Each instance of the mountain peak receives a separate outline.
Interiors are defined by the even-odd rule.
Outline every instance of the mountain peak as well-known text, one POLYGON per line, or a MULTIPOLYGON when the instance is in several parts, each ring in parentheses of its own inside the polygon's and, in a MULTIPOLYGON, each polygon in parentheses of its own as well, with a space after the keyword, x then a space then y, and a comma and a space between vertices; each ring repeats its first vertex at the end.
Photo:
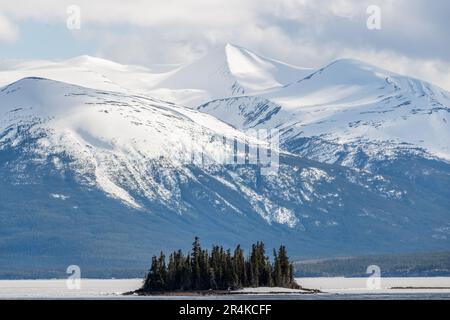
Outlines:
POLYGON ((18 80, 6 86, 6 87, 10 87, 15 85, 19 85, 24 83, 40 81, 49 81, 49 79, 41 77, 40 77, 28 76, 30 77, 25 77, 18 80))
MULTIPOLYGON (((28 90, 28 97, 30 97, 31 92, 42 90, 46 90, 52 88, 60 88, 55 90, 60 90, 63 88, 76 88, 90 90, 94 89, 84 88, 84 87, 60 81, 42 77, 31 76, 29 77, 25 77, 14 82, 1 88, 0 89, 0 94, 10 95, 20 90, 28 90)), ((41 93, 37 95, 42 96, 41 93)))
POLYGON ((57 83, 57 81, 50 80, 46 78, 40 77, 35 77, 31 76, 29 77, 25 77, 18 80, 3 87, 0 87, 0 95, 9 95, 19 90, 32 88, 46 81, 57 83))
POLYGON ((311 73, 312 69, 306 69, 294 66, 256 54, 250 50, 231 43, 228 43, 223 46, 212 51, 207 54, 199 60, 180 69, 158 85, 158 89, 184 90, 198 96, 198 99, 194 99, 192 105, 194 107, 206 102, 212 100, 248 94, 253 94, 276 88, 280 88, 288 84, 303 78, 307 75, 311 73))
POLYGON ((357 66, 366 65, 368 66, 371 65, 361 60, 353 58, 341 58, 333 61, 331 64, 337 64, 350 65, 357 66))
POLYGON ((336 60, 323 67, 314 73, 305 78, 308 80, 312 79, 320 75, 329 79, 333 79, 339 81, 350 81, 354 84, 369 81, 373 81, 374 78, 380 78, 384 81, 386 77, 392 76, 395 74, 357 59, 344 58, 336 60))
POLYGON ((238 45, 231 43, 226 43, 224 47, 225 51, 227 49, 239 49, 248 50, 238 45))
POLYGON ((101 58, 88 55, 81 55, 64 61, 64 63, 66 63, 78 65, 93 65, 119 67, 123 67, 123 65, 113 61, 101 58))

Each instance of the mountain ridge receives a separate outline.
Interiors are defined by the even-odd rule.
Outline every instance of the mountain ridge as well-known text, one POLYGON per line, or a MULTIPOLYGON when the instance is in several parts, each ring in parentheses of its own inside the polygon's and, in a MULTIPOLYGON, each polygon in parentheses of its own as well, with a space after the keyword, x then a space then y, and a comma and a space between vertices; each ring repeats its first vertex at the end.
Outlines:
POLYGON ((136 93, 153 96, 163 100, 194 107, 201 103, 216 98, 224 98, 242 92, 254 92, 268 89, 272 87, 278 87, 297 80, 309 73, 312 69, 298 67, 273 59, 261 56, 245 48, 230 44, 226 44, 217 48, 194 62, 180 66, 155 66, 146 67, 134 65, 125 65, 105 59, 84 55, 61 61, 25 61, 13 63, 14 68, 8 68, 6 63, 0 65, 0 87, 28 76, 37 76, 101 90, 115 91, 127 93, 136 93), (198 80, 192 79, 191 74, 196 74, 198 80))
MULTIPOLYGON (((447 161, 450 159, 450 144, 445 137, 450 135, 449 117, 450 103, 449 94, 438 87, 425 82, 391 73, 358 61, 345 59, 337 61, 321 69, 300 81, 289 85, 279 90, 265 94, 236 97, 214 100, 198 107, 198 110, 209 113, 241 130, 255 129, 263 127, 279 129, 286 151, 295 152, 298 139, 319 139, 329 144, 334 144, 343 146, 353 144, 357 147, 369 149, 379 143, 382 151, 386 145, 391 144, 392 148, 401 148, 403 144, 410 144, 412 149, 423 149, 431 155, 447 161), (425 128, 420 132, 413 129, 417 127, 425 128)), ((334 153, 341 153, 341 148, 334 153)))
MULTIPOLYGON (((244 246, 263 239, 272 248, 284 243, 295 258, 445 250, 449 248, 450 164, 438 157, 436 151, 445 152, 449 115, 446 93, 426 83, 407 78, 366 77, 374 71, 356 68, 353 73, 340 71, 338 62, 337 70, 325 69, 306 80, 251 95, 227 97, 204 104, 200 111, 134 90, 118 90, 109 82, 105 91, 97 73, 75 73, 72 80, 88 84, 95 80, 99 87, 91 88, 38 77, 27 77, 0 88, 0 226, 0 275, 32 274, 34 268, 41 270, 60 270, 75 262, 85 270, 100 270, 106 263, 111 270, 146 268, 148 256, 159 251, 180 248, 198 234, 206 245, 244 246), (281 134, 278 173, 270 175, 261 174, 261 165, 234 159, 247 154, 224 140, 258 145, 268 145, 246 133, 247 129, 279 129, 281 134), (225 154, 232 163, 211 163, 219 154, 225 154), (287 98, 292 105, 280 104, 280 98, 287 98), (296 104, 299 99, 310 103, 296 104), (427 144, 436 149, 426 149, 427 144)), ((47 67, 20 71, 29 76, 37 70, 46 74, 47 67)), ((64 65, 60 74, 71 80, 64 65)), ((346 70, 353 61, 340 63, 346 70)))

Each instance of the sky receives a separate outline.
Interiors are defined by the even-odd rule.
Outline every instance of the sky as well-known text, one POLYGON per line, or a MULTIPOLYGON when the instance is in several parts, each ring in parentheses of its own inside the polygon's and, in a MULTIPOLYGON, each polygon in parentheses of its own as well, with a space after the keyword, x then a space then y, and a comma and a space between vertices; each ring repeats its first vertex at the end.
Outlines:
POLYGON ((197 59, 212 49, 231 43, 250 49, 257 53, 303 67, 319 67, 339 58, 349 58, 360 59, 392 71, 430 81, 450 91, 450 1, 445 0, 210 0, 16 0, 0 0, 0 59, 46 59, 59 60, 85 54, 101 57, 122 63, 151 66, 155 64, 183 64, 197 59), (374 18, 373 11, 368 12, 368 7, 379 8, 380 29, 368 29, 366 20, 374 18), (68 22, 80 21, 80 28, 68 28, 68 22), (75 6, 81 11, 79 16, 69 9, 75 6))

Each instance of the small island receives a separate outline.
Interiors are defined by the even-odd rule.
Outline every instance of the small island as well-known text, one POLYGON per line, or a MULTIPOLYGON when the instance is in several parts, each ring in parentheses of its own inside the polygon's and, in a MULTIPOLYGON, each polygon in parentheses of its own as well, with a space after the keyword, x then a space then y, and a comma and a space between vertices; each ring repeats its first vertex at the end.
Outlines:
POLYGON ((237 294, 249 294, 261 292, 261 288, 265 288, 264 293, 278 294, 283 293, 314 293, 315 291, 301 288, 294 280, 294 268, 288 257, 285 246, 280 246, 278 251, 273 250, 273 260, 266 255, 264 242, 253 243, 250 255, 245 256, 243 249, 238 245, 232 253, 231 249, 226 250, 220 246, 215 246, 209 251, 202 248, 198 237, 196 237, 192 245, 192 251, 185 254, 180 250, 171 253, 167 262, 165 253, 161 252, 159 256, 153 256, 150 269, 144 280, 141 289, 126 294, 147 295, 214 295, 237 294), (286 288, 285 292, 279 288, 286 288), (275 288, 272 293, 270 288, 275 288))

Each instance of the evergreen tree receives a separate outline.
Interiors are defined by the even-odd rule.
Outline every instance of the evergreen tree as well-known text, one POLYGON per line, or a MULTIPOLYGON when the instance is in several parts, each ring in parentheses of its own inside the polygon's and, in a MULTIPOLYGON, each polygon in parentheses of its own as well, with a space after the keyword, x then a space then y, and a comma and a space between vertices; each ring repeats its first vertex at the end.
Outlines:
POLYGON ((167 286, 170 290, 174 290, 177 286, 176 279, 177 273, 175 259, 175 253, 172 253, 169 257, 169 262, 167 268, 167 286))
POLYGON ((249 263, 250 269, 250 277, 251 275, 250 281, 250 285, 253 287, 258 287, 259 285, 259 276, 260 278, 259 269, 260 271, 259 262, 259 257, 258 246, 254 244, 253 246, 252 244, 252 250, 250 258, 250 265, 249 263))
POLYGON ((200 267, 201 262, 201 258, 202 252, 198 237, 195 237, 194 241, 192 245, 191 262, 191 266, 192 282, 191 284, 193 289, 195 290, 201 287, 201 265, 200 267))
POLYGON ((274 265, 272 273, 273 273, 273 285, 277 287, 281 286, 282 280, 282 274, 280 262, 278 256, 275 249, 274 249, 273 253, 274 257, 274 265))
POLYGON ((248 285, 246 267, 245 259, 243 251, 240 246, 239 244, 234 251, 233 262, 233 270, 237 277, 237 281, 236 285, 239 287, 244 287, 248 285))
POLYGON ((254 287, 258 287, 263 285, 267 282, 267 275, 265 275, 266 266, 267 260, 266 261, 264 242, 256 242, 258 243, 252 246, 252 252, 250 257, 250 261, 251 275, 250 285, 254 287))
POLYGON ((207 250, 203 250, 202 252, 201 250, 200 263, 200 278, 199 285, 198 289, 203 290, 210 289, 210 281, 210 275, 209 258, 209 254, 207 250))
POLYGON ((161 252, 159 259, 155 256, 152 257, 152 262, 150 270, 147 276, 144 281, 144 286, 145 290, 152 291, 159 291, 167 289, 166 282, 167 273, 166 275, 165 257, 164 254, 161 252))
POLYGON ((190 254, 189 254, 181 260, 182 265, 181 270, 181 284, 180 289, 183 290, 191 290, 193 289, 192 278, 192 272, 190 254))
POLYGON ((143 289, 147 291, 154 291, 156 286, 156 276, 157 272, 158 264, 156 256, 154 256, 153 255, 150 269, 147 275, 144 280, 143 289))
POLYGON ((265 257, 262 273, 261 280, 261 285, 267 287, 273 287, 272 267, 269 257, 265 257))
POLYGON ((165 259, 165 255, 162 251, 158 260, 158 278, 159 286, 162 288, 166 288, 167 286, 167 272, 165 259))
POLYGON ((273 264, 265 254, 265 247, 263 242, 258 242, 252 246, 251 254, 246 258, 243 251, 238 244, 233 253, 229 250, 225 251, 223 247, 213 246, 210 252, 202 249, 198 238, 196 237, 192 245, 192 251, 185 256, 181 250, 176 251, 170 254, 167 266, 165 253, 161 252, 159 257, 153 256, 150 269, 144 280, 142 290, 147 291, 180 290, 207 290, 211 289, 220 290, 235 289, 245 287, 273 286, 299 288, 294 279, 294 269, 288 258, 285 246, 280 246, 278 250, 273 252, 273 264))
POLYGON ((234 289, 239 287, 238 284, 238 278, 233 267, 233 259, 230 250, 227 250, 224 260, 225 264, 224 271, 224 284, 222 288, 223 289, 234 289))
POLYGON ((275 258, 276 276, 276 285, 282 287, 290 287, 295 286, 294 273, 293 265, 290 263, 285 246, 280 246, 277 257, 275 258))

